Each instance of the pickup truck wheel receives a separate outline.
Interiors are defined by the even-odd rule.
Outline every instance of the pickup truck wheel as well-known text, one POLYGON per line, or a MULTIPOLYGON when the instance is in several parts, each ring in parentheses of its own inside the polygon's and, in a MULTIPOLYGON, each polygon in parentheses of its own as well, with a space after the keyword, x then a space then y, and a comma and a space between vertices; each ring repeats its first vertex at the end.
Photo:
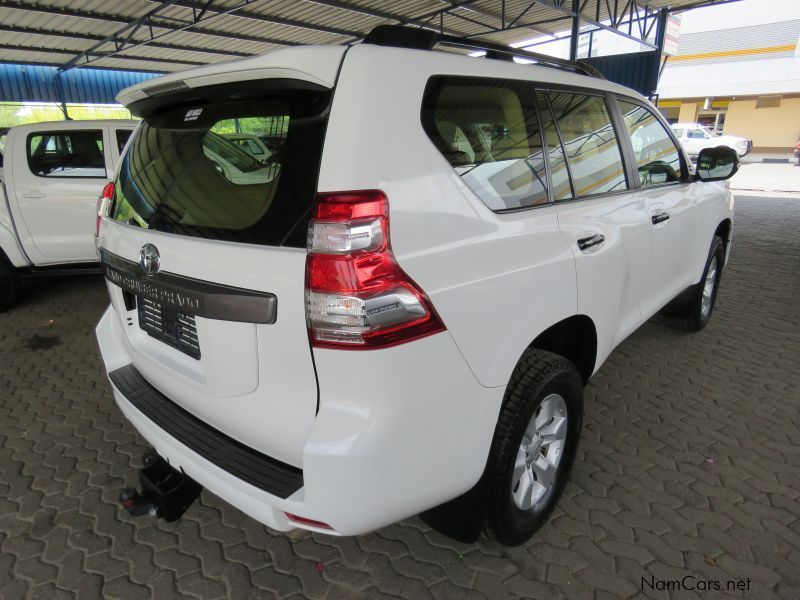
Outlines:
POLYGON ((677 313, 673 311, 664 313, 671 317, 668 323, 678 329, 693 332, 699 331, 707 325, 712 315, 715 304, 718 289, 721 277, 724 258, 724 244, 720 236, 715 236, 712 242, 707 260, 700 282, 695 285, 689 300, 684 309, 677 313))
POLYGON ((15 269, 0 252, 0 312, 4 311, 14 304, 19 294, 20 284, 18 275, 15 269))
POLYGON ((573 363, 558 355, 537 349, 529 349, 524 353, 512 375, 498 421, 487 467, 489 501, 486 522, 488 533, 501 544, 512 546, 524 543, 545 523, 561 495, 574 459, 582 421, 583 403, 583 381, 573 363))

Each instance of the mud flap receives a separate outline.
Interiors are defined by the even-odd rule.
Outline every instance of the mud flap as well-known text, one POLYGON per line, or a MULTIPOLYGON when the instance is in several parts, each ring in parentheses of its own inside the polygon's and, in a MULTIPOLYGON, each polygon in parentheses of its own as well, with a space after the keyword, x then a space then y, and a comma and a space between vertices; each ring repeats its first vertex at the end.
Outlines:
POLYGON ((484 525, 489 487, 486 483, 487 476, 485 471, 478 483, 465 493, 449 501, 424 512, 419 515, 424 522, 438 532, 457 541, 471 544, 477 542, 484 525))

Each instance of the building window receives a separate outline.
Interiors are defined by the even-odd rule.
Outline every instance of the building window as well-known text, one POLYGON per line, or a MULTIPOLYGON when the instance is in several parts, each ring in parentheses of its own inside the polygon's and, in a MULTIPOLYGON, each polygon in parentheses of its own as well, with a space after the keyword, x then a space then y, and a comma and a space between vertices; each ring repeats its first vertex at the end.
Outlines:
POLYGON ((775 108, 780 107, 782 96, 780 95, 769 95, 765 96, 757 96, 755 108, 757 109, 764 108, 775 108))

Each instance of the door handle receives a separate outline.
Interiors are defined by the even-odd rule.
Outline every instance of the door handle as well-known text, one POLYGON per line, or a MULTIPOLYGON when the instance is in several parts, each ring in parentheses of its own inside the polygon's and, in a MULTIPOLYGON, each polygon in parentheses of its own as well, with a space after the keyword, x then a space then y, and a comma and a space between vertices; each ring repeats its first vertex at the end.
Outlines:
POLYGON ((591 247, 601 245, 605 240, 605 236, 602 234, 595 234, 588 237, 582 238, 577 240, 577 245, 582 252, 591 247))
POLYGON ((651 220, 653 225, 655 225, 666 221, 670 218, 670 214, 663 211, 652 215, 651 220))
POLYGON ((37 191, 32 191, 30 192, 26 192, 21 194, 22 197, 32 199, 39 199, 48 197, 44 193, 37 191))

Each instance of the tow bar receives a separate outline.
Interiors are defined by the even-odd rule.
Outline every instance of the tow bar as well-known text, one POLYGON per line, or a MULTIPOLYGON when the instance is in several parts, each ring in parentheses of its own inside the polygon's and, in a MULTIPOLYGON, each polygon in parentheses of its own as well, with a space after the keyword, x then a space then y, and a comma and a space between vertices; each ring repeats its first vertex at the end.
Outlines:
POLYGON ((184 473, 174 468, 151 447, 143 456, 144 467, 138 472, 142 492, 130 487, 120 490, 119 499, 123 507, 131 515, 135 517, 146 515, 161 518, 168 522, 174 521, 181 517, 202 491, 202 487, 184 473))

